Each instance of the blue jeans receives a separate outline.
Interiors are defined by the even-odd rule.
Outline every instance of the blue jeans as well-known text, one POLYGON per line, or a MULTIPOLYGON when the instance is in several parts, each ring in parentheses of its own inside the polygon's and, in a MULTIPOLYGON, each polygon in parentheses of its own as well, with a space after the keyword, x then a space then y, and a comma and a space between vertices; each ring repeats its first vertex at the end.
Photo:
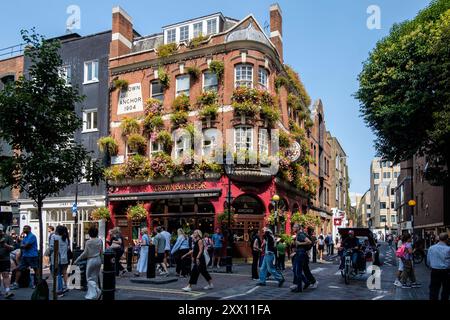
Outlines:
POLYGON ((294 279, 293 283, 300 287, 301 288, 302 281, 305 284, 309 282, 303 272, 303 266, 305 262, 305 260, 309 258, 304 250, 298 250, 296 253, 295 257, 293 259, 293 267, 294 279))
POLYGON ((260 269, 259 282, 265 284, 266 280, 267 272, 270 272, 271 276, 272 274, 276 280, 279 281, 283 280, 284 278, 276 269, 274 265, 275 256, 274 253, 270 252, 266 252, 264 256, 263 262, 261 267, 260 269))
MULTIPOLYGON (((66 265, 59 264, 58 268, 57 279, 57 292, 60 292, 64 290, 65 288, 63 281, 63 277, 62 270, 66 265)), ((54 267, 52 264, 50 267, 52 274, 54 271, 54 267)))

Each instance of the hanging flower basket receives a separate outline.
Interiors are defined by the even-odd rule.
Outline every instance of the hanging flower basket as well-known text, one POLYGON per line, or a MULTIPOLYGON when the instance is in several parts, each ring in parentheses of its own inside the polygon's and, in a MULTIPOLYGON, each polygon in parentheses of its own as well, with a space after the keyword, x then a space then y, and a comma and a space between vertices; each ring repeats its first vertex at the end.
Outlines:
POLYGON ((142 204, 137 204, 139 205, 131 206, 129 207, 127 211, 127 218, 133 221, 142 221, 146 219, 147 217, 147 211, 142 204))
POLYGON ((95 221, 102 220, 109 220, 110 218, 110 212, 108 208, 104 207, 102 207, 95 209, 91 214, 91 219, 95 221))
MULTIPOLYGON (((224 213, 219 214, 217 219, 220 224, 227 224, 229 220, 229 214, 228 212, 224 212, 224 213)), ((231 213, 231 223, 234 223, 235 221, 234 213, 231 213)))

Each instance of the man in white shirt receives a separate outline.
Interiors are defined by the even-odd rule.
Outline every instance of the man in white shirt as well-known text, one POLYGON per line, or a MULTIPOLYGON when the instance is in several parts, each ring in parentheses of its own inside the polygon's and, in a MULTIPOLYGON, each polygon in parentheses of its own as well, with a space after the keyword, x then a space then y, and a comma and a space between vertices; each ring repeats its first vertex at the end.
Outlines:
POLYGON ((430 300, 438 300, 439 292, 442 287, 441 296, 441 301, 448 301, 449 297, 450 287, 450 247, 448 244, 448 240, 449 238, 447 233, 441 233, 439 236, 439 242, 429 248, 427 256, 427 262, 431 269, 430 294, 430 300))
POLYGON ((166 229, 162 226, 161 225, 162 230, 161 235, 164 237, 165 241, 165 251, 164 264, 168 267, 172 267, 170 259, 171 245, 171 234, 165 230, 166 229))

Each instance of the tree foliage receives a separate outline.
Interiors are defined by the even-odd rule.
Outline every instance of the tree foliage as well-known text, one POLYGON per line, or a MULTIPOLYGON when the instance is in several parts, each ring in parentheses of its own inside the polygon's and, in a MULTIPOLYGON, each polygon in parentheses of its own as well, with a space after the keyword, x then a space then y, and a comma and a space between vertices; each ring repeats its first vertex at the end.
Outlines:
POLYGON ((359 77, 360 88, 355 96, 361 103, 361 112, 365 121, 377 136, 375 146, 379 155, 386 159, 397 163, 417 155, 425 155, 429 165, 428 178, 440 184, 449 177, 448 169, 450 161, 450 0, 436 0, 418 14, 416 18, 393 27, 389 36, 379 41, 367 60, 359 77))
MULTIPOLYGON (((60 43, 56 41, 48 41, 33 31, 22 31, 22 37, 26 44, 25 56, 30 59, 31 64, 27 76, 23 76, 0 92, 0 139, 12 146, 13 154, 7 157, 2 157, 0 164, 0 187, 14 187, 25 193, 37 203, 40 226, 40 234, 43 234, 41 217, 43 200, 48 197, 56 194, 69 185, 84 178, 93 178, 94 168, 96 173, 100 173, 98 164, 93 162, 85 148, 73 141, 75 131, 81 127, 82 122, 75 112, 75 104, 84 100, 73 86, 67 86, 65 82, 59 75, 62 62, 59 53, 60 43), (86 173, 82 168, 89 168, 86 173)), ((40 259, 42 268, 42 252, 40 252, 40 259)), ((40 248, 42 248, 42 237, 40 237, 40 248)), ((93 180, 98 181, 99 175, 93 180)))

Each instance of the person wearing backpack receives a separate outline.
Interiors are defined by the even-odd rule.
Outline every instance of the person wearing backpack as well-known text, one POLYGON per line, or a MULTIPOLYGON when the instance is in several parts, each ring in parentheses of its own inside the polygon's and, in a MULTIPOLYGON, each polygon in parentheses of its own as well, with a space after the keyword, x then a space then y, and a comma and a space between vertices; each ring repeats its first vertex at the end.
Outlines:
POLYGON ((399 250, 403 248, 403 252, 399 252, 400 257, 402 260, 404 266, 401 278, 402 288, 405 289, 414 288, 418 288, 422 285, 416 282, 413 263, 412 258, 413 260, 412 238, 410 234, 407 234, 404 239, 404 243, 399 250), (411 284, 407 284, 408 278, 411 282, 411 284))
MULTIPOLYGON (((396 276, 396 280, 394 281, 394 285, 397 287, 401 287, 402 285, 401 281, 400 281, 404 266, 403 265, 402 259, 399 257, 403 254, 402 251, 398 251, 402 248, 403 242, 403 240, 401 240, 405 237, 404 234, 401 238, 400 236, 399 239, 396 245, 397 245, 397 249, 396 253, 398 268, 396 276)), ((404 249, 405 248, 401 249, 404 250, 404 249)))

